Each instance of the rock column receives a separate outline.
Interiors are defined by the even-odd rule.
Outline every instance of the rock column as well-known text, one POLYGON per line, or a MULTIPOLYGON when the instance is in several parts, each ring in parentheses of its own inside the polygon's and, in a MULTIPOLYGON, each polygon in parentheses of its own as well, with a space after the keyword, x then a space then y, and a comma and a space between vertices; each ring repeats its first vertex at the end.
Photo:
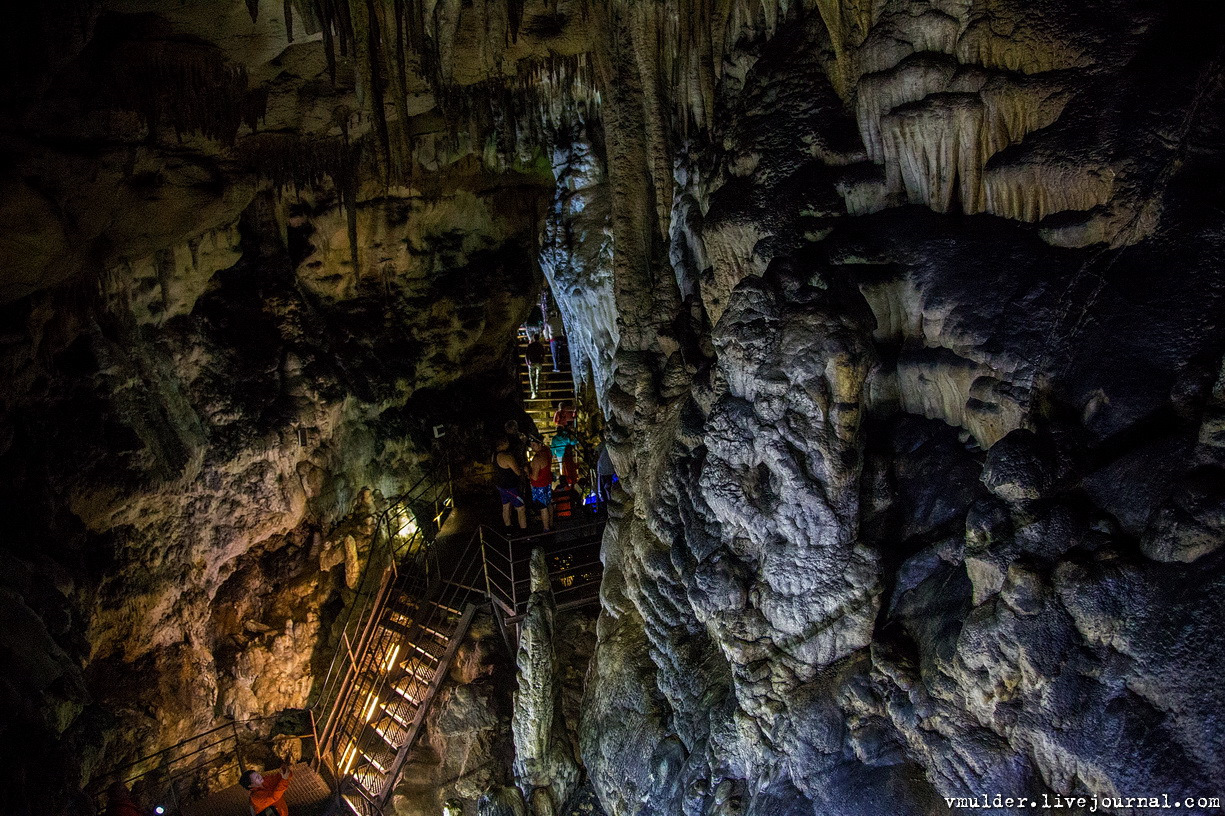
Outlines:
POLYGON ((537 548, 531 557, 531 593, 523 623, 517 655, 518 689, 515 695, 512 730, 516 754, 514 769, 516 783, 523 793, 531 816, 555 816, 574 792, 579 781, 579 768, 566 733, 558 699, 557 666, 553 642, 555 605, 548 577, 547 562, 543 551, 537 548))

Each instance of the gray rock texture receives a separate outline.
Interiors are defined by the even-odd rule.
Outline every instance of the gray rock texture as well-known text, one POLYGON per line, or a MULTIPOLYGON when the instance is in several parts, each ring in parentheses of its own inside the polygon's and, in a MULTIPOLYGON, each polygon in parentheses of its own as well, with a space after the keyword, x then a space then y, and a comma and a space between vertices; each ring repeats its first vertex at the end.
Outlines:
POLYGON ((522 792, 531 816, 558 816, 577 788, 579 769, 563 719, 558 659, 555 650, 555 607, 544 549, 537 548, 531 553, 531 593, 521 626, 517 653, 518 681, 511 724, 515 749, 514 767, 516 783, 522 792))
MULTIPOLYGON (((921 814, 949 812, 945 798, 979 794, 1207 797, 1223 786, 1216 678, 1222 667, 1218 619, 1216 385, 1222 342, 1216 261, 1225 223, 1205 206, 1199 173, 1218 173, 1220 118, 1202 104, 1222 101, 1220 50, 1191 30, 1221 32, 1219 16, 1115 6, 1084 9, 1015 3, 936 5, 819 3, 806 14, 736 14, 688 42, 722 55, 704 86, 706 68, 665 45, 653 49, 649 14, 613 12, 635 59, 609 48, 613 83, 604 105, 618 339, 603 400, 627 501, 605 541, 604 619, 586 696, 582 759, 609 814, 921 814), (690 71, 658 101, 639 91, 671 63, 690 71), (1141 120, 1178 135, 1163 143, 1141 120), (691 127, 677 137, 673 103, 691 127)), ((571 285, 571 315, 598 315, 603 297, 571 285)))

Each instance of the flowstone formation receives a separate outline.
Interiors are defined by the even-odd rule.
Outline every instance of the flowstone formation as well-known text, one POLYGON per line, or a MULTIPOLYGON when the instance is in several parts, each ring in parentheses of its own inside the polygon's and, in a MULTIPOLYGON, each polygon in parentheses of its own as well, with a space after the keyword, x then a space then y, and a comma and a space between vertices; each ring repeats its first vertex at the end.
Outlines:
POLYGON ((583 759, 610 814, 932 814, 984 793, 1033 801, 1043 795, 1211 797, 1222 785, 1220 559, 1216 402, 1224 334, 1219 315, 1220 195, 1204 183, 1222 174, 1221 18, 1136 4, 819 2, 810 10, 703 19, 687 53, 655 47, 637 9, 613 12, 626 41, 603 107, 612 207, 613 289, 572 286, 576 316, 615 310, 619 342, 603 397, 628 507, 605 539, 604 615, 585 705, 583 759), (687 61, 689 83, 660 84, 670 60, 687 61))

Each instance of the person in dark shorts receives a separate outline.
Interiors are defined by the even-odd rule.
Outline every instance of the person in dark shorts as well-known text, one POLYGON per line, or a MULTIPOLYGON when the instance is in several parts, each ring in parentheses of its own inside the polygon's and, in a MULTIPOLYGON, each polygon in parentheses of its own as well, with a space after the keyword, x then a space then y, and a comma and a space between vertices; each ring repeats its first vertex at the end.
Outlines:
POLYGON ((547 358, 547 348, 540 340, 538 336, 533 336, 525 351, 525 355, 528 368, 530 393, 532 399, 536 399, 538 395, 541 374, 547 358))
POLYGON ((511 451, 509 438, 501 438, 497 444, 497 451, 493 457, 494 473, 494 483, 500 496, 504 526, 511 529, 511 507, 516 508, 519 530, 526 530, 527 524, 525 502, 520 492, 524 473, 511 451))

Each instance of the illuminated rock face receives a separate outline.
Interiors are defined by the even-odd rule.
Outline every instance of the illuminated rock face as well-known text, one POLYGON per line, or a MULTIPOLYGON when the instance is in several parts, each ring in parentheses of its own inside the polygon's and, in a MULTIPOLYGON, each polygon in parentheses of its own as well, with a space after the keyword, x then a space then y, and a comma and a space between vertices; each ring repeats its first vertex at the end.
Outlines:
MULTIPOLYGON (((1225 731, 1217 714, 1222 653, 1199 645, 1219 641, 1221 480, 1217 408, 1224 330, 1219 310, 1222 217, 1203 181, 1220 178, 1221 89, 1218 51, 1197 30, 1221 31, 1220 20, 1061 4, 828 2, 802 21, 776 22, 764 42, 727 46, 709 134, 698 128, 663 181, 646 131, 667 126, 628 94, 606 98, 619 342, 604 399, 628 503, 605 543, 604 617, 587 693, 582 757, 609 814, 924 814, 950 812, 943 797, 1051 794, 1200 796, 1221 785, 1225 731), (643 240, 657 212, 641 200, 643 178, 674 191, 665 224, 643 240), (1155 140, 1140 122, 1160 122, 1172 141, 1155 140)), ((595 315, 597 299, 577 285, 570 313, 595 315)), ((616 76, 626 88, 650 74, 641 61, 616 76)))
MULTIPOLYGON (((383 244, 413 246, 410 260, 394 257, 353 270, 348 251, 328 254, 319 236, 344 220, 326 200, 301 209, 262 196, 227 231, 111 271, 96 296, 51 290, 9 306, 4 432, 5 494, 17 523, 5 546, 4 616, 21 640, 5 670, 14 717, 6 726, 5 744, 83 778, 213 727, 220 717, 253 718, 304 705, 326 660, 334 623, 366 555, 375 514, 441 456, 482 460, 487 425, 512 408, 514 385, 504 370, 517 324, 531 307, 533 195, 542 202, 549 189, 517 186, 509 219, 469 192, 423 198, 410 190, 363 208, 359 231, 374 255, 383 244), (472 242, 461 247, 450 233, 409 228, 408 212, 465 224, 472 242), (450 430, 445 451, 433 439, 437 423, 450 430), (345 280, 325 294, 315 282, 345 280)), ((45 795, 67 798, 69 784, 45 795)), ((502 195, 494 178, 484 194, 502 195)))

